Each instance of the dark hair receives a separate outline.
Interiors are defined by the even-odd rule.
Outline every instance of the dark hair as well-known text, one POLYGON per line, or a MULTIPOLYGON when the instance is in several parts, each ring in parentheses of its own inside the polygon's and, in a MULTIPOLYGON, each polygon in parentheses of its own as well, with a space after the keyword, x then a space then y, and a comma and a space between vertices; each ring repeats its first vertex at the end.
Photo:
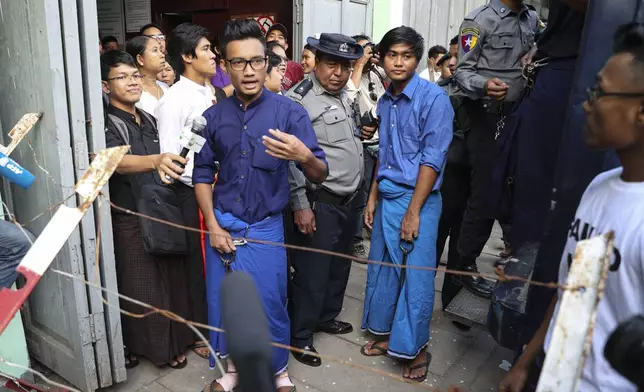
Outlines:
POLYGON ((101 43, 102 45, 106 45, 111 42, 116 42, 118 45, 118 40, 115 36, 109 35, 102 38, 101 43))
POLYGON ((459 35, 457 35, 451 39, 449 43, 450 46, 455 45, 457 45, 459 41, 459 35))
POLYGON ((182 56, 184 55, 189 56, 196 57, 196 49, 201 39, 204 38, 208 39, 211 35, 209 30, 202 26, 190 23, 182 23, 175 28, 166 39, 167 59, 175 70, 178 76, 185 72, 185 67, 182 56))
POLYGON ((316 49, 307 43, 304 47, 304 49, 308 50, 315 54, 316 53, 316 49))
POLYGON ((155 23, 149 23, 145 25, 140 29, 140 34, 143 35, 144 35, 145 30, 149 29, 150 28, 156 28, 160 31, 163 32, 161 26, 155 23))
POLYGON ((424 51, 424 39, 417 31, 410 27, 402 26, 393 29, 386 33, 379 44, 379 53, 381 58, 383 60, 393 45, 400 44, 405 44, 410 45, 415 56, 418 62, 422 59, 424 51))
POLYGON ((267 73, 267 74, 271 74, 269 73, 272 72, 273 68, 278 67, 282 62, 282 58, 276 54, 272 52, 268 52, 267 73))
POLYGON ((269 53, 273 52, 273 50, 275 47, 279 47, 286 51, 286 49, 280 44, 276 41, 266 42, 266 51, 269 53))
POLYGON ((431 47, 428 52, 428 58, 432 58, 437 56, 439 55, 443 55, 448 52, 446 48, 440 45, 436 45, 436 46, 431 47))
POLYGON ((134 68, 137 68, 137 65, 133 57, 129 54, 123 51, 111 51, 105 53, 101 55, 100 59, 101 65, 101 78, 104 82, 108 80, 111 69, 118 67, 120 65, 128 65, 134 68))
POLYGON ((148 42, 152 39, 146 36, 141 35, 133 38, 127 41, 126 45, 125 50, 134 60, 138 67, 137 56, 143 54, 147 47, 148 42))
POLYGON ((371 42, 371 38, 368 36, 364 34, 358 34, 351 37, 357 42, 358 41, 365 40, 371 42))
POLYGON ((633 69, 633 77, 637 79, 640 83, 644 80, 644 24, 636 23, 629 23, 618 27, 614 36, 613 48, 614 54, 625 53, 629 53, 633 55, 632 67, 633 69))
POLYGON ((257 39, 266 49, 266 41, 261 29, 255 20, 251 19, 240 19, 236 20, 231 20, 226 22, 223 26, 221 35, 219 37, 219 48, 224 59, 228 58, 226 53, 227 47, 230 42, 251 39, 257 39))
POLYGON ((446 53, 437 61, 436 65, 440 67, 444 62, 449 60, 452 56, 450 55, 452 54, 446 53))

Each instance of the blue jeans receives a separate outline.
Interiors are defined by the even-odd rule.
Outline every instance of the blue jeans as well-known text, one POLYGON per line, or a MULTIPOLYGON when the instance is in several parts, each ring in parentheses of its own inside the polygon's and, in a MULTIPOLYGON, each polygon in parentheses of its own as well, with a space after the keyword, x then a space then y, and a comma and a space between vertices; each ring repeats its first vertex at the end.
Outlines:
MULTIPOLYGON (((16 268, 30 248, 31 244, 25 233, 19 227, 12 223, 0 219, 0 288, 4 287, 9 288, 15 281, 18 275, 16 268)), ((32 240, 34 237, 28 234, 32 240)))
POLYGON ((361 189, 358 193, 355 199, 357 216, 356 223, 356 230, 354 236, 354 242, 361 242, 363 239, 363 222, 364 220, 363 213, 367 203, 372 183, 372 179, 378 157, 378 144, 366 146, 364 146, 364 181, 361 189))

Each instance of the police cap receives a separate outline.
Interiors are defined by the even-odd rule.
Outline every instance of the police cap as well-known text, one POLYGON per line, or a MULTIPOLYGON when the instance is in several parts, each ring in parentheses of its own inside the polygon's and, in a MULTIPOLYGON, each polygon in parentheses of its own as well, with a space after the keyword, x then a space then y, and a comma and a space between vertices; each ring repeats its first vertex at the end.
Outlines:
POLYGON ((332 33, 321 33, 319 40, 310 36, 307 40, 308 44, 314 48, 318 52, 324 53, 331 56, 349 60, 356 60, 363 56, 363 47, 350 37, 342 34, 332 33))

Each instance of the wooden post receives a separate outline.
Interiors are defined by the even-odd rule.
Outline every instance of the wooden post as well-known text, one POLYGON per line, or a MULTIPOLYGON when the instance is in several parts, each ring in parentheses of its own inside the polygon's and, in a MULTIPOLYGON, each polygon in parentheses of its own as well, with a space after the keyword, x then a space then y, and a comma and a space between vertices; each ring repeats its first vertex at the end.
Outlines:
POLYGON ((576 249, 566 284, 567 288, 560 300, 558 313, 538 386, 536 392, 579 392, 579 382, 591 344, 597 308, 602 297, 606 278, 610 264, 610 257, 613 253, 614 233, 609 233, 579 242, 576 249))
POLYGON ((128 150, 130 146, 121 146, 100 151, 83 177, 76 185, 75 190, 81 197, 81 202, 78 208, 72 208, 62 205, 55 214, 22 260, 17 269, 27 280, 25 286, 18 290, 0 289, 0 335, 22 305, 80 221, 109 179, 128 150))

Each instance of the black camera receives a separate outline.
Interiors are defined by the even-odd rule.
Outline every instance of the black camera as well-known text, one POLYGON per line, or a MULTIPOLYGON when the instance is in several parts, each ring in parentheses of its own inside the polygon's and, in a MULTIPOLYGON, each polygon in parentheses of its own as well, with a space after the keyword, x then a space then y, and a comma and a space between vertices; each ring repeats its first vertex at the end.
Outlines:
POLYGON ((639 390, 644 390, 644 316, 638 315, 619 325, 617 329, 611 334, 604 348, 604 356, 614 369, 623 376, 638 387, 639 390))

